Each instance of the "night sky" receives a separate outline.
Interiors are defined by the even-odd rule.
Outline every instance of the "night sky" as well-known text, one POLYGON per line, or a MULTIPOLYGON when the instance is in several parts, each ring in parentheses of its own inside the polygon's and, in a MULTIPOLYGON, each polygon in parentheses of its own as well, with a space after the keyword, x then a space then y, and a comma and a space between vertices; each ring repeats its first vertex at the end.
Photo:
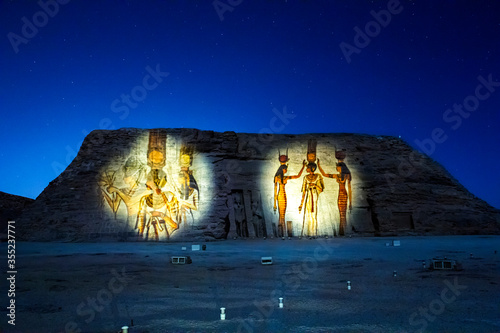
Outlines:
POLYGON ((440 163, 473 194, 500 209, 498 156, 500 137, 500 30, 500 1, 376 1, 248 0, 184 1, 178 0, 124 1, 42 0, 38 1, 0 1, 1 62, 0 103, 2 118, 0 126, 0 191, 35 198, 74 158, 86 134, 95 129, 142 128, 193 128, 218 131, 291 133, 358 133, 399 136, 440 163), (270 123, 276 112, 287 115, 285 123, 270 123))

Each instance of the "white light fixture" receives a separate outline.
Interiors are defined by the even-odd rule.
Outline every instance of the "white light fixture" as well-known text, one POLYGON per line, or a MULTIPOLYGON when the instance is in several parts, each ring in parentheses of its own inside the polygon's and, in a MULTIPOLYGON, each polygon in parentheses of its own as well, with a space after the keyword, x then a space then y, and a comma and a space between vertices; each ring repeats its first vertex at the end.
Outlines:
POLYGON ((225 308, 223 307, 221 307, 220 310, 221 311, 220 318, 221 320, 225 320, 225 316, 226 316, 225 312, 225 308))

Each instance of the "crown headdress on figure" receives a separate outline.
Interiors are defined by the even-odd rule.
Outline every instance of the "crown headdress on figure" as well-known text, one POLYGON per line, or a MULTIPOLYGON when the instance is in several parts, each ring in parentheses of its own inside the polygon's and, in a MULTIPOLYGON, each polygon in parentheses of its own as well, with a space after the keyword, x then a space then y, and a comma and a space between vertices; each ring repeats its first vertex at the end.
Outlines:
POLYGON ((335 148, 335 157, 339 162, 343 162, 346 156, 346 149, 337 150, 336 146, 335 148))
POLYGON ((287 155, 281 155, 280 151, 278 151, 278 157, 279 155, 278 159, 282 165, 283 164, 284 164, 288 162, 289 161, 288 154, 288 149, 287 147, 286 154, 287 155))
POLYGON ((192 163, 194 150, 193 146, 184 144, 181 147, 180 151, 179 160, 181 167, 185 167, 187 168, 191 167, 192 163))
POLYGON ((307 160, 309 163, 317 161, 316 160, 316 149, 317 143, 316 139, 309 139, 308 142, 307 156, 307 160))
POLYGON ((166 131, 159 129, 153 129, 149 131, 149 138, 147 155, 148 159, 148 165, 153 169, 160 169, 164 167, 166 162, 166 131))

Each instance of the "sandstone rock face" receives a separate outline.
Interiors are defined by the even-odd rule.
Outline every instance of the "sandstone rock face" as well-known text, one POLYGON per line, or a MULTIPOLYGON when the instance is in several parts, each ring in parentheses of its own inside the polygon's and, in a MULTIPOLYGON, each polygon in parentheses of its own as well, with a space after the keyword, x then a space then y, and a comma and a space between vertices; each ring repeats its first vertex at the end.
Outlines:
POLYGON ((202 131, 194 129, 129 129, 94 131, 86 137, 77 156, 62 174, 50 183, 16 223, 22 239, 42 241, 97 241, 120 240, 179 241, 213 240, 240 237, 283 237, 339 236, 344 228, 344 235, 458 234, 500 234, 500 211, 472 195, 441 166, 429 158, 414 150, 403 141, 394 137, 351 134, 332 134, 276 135, 202 131), (300 177, 281 178, 275 175, 282 165, 288 165, 282 177, 299 175, 304 164, 300 177), (286 196, 278 190, 284 181, 286 196), (318 160, 324 174, 317 168, 318 160))
POLYGON ((8 221, 15 221, 22 213, 27 207, 35 201, 33 199, 6 193, 0 191, 0 232, 4 232, 6 230, 8 221))

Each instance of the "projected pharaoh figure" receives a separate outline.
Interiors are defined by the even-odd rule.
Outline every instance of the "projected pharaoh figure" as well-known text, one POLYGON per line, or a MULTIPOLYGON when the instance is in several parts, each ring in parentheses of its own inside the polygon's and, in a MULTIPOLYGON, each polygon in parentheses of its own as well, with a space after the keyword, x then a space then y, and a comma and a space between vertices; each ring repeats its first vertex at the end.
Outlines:
POLYGON ((338 160, 336 166, 337 174, 326 174, 323 170, 320 164, 320 160, 318 158, 318 167, 321 173, 325 177, 332 178, 336 180, 339 185, 338 203, 338 207, 340 216, 339 229, 339 235, 344 236, 347 223, 347 207, 349 207, 349 211, 351 211, 352 207, 351 173, 347 166, 343 161, 346 155, 344 151, 336 151, 335 155, 338 160))
POLYGON ((178 174, 178 185, 177 191, 179 195, 179 225, 183 222, 187 225, 187 218, 189 214, 194 222, 192 210, 198 210, 199 192, 199 187, 193 175, 193 171, 190 168, 192 164, 193 156, 193 148, 190 146, 182 145, 180 153, 180 163, 181 169, 178 174))
POLYGON ((108 171, 103 174, 99 182, 100 187, 104 198, 114 213, 116 218, 116 214, 120 206, 123 201, 127 209, 127 220, 128 218, 137 214, 137 209, 138 203, 144 191, 139 190, 141 183, 145 180, 147 169, 145 165, 139 161, 136 155, 128 158, 124 166, 118 171, 108 171), (124 187, 116 184, 121 182, 116 180, 116 174, 122 174, 124 187))
POLYGON ((279 156, 278 160, 281 164, 274 176, 274 213, 276 213, 277 207, 279 213, 278 228, 278 237, 284 237, 286 233, 285 215, 287 206, 287 198, 285 188, 287 181, 291 179, 296 179, 300 177, 306 165, 306 161, 304 159, 303 165, 300 171, 297 175, 291 176, 285 176, 288 169, 288 149, 287 154, 283 155, 278 154, 279 156))
POLYGON ((299 214, 304 206, 303 224, 302 227, 301 236, 304 236, 304 228, 305 230, 305 235, 311 237, 316 237, 318 228, 318 201, 320 193, 324 190, 324 183, 321 175, 315 173, 317 166, 315 162, 316 160, 316 140, 309 140, 307 158, 308 163, 306 168, 307 174, 303 179, 301 203, 299 207, 299 214))
POLYGON ((167 189, 168 182, 166 173, 162 170, 165 165, 166 141, 166 133, 159 130, 153 130, 149 132, 148 157, 148 166, 152 167, 147 177, 146 187, 152 192, 142 197, 139 204, 139 210, 137 218, 137 224, 138 234, 140 238, 148 239, 151 227, 153 228, 155 240, 159 240, 160 236, 168 238, 174 231, 178 229, 178 209, 179 203, 173 192, 167 189))

